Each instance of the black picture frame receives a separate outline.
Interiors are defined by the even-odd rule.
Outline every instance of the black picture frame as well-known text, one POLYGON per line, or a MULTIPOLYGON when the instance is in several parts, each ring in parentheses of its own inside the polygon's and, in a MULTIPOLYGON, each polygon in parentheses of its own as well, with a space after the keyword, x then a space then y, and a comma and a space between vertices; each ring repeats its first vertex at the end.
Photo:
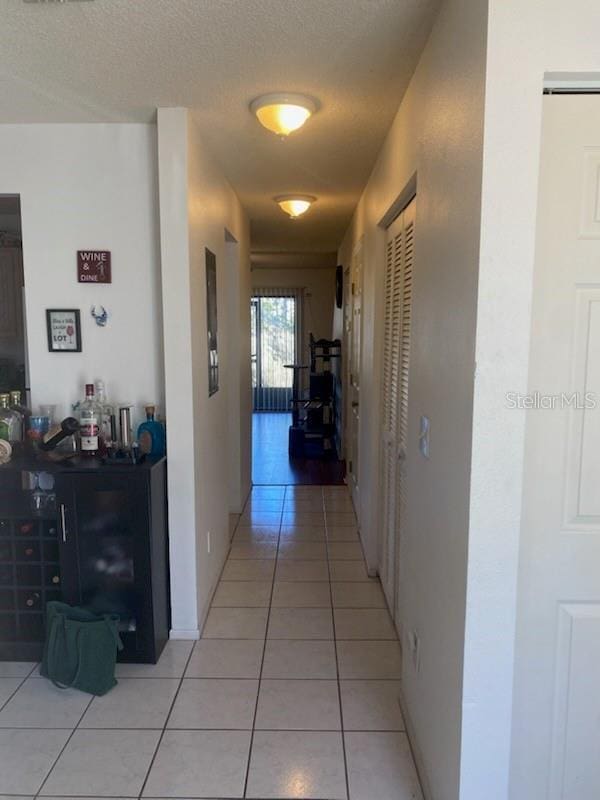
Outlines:
POLYGON ((46 309, 46 321, 48 345, 49 352, 54 353, 80 353, 82 348, 80 309, 46 309), (64 343, 59 340, 59 336, 65 336, 64 343), (59 333, 62 327, 64 327, 64 334, 59 333), (73 333, 69 331, 70 327, 73 327, 73 333))
POLYGON ((217 318, 217 274, 216 255, 205 247, 206 294, 207 316, 208 371, 208 389, 209 397, 213 396, 219 389, 219 366, 217 336, 218 327, 217 318))
POLYGON ((338 309, 341 309, 343 305, 344 287, 344 269, 342 265, 338 265, 336 268, 335 279, 335 295, 336 305, 338 309))

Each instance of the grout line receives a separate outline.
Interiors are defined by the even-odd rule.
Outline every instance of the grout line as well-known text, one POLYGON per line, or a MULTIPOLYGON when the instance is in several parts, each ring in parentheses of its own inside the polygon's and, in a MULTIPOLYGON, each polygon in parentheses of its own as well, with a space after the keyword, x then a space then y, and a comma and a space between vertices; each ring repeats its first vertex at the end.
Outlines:
MULTIPOLYGON (((279 526, 279 532, 276 546, 275 567, 272 574, 271 587, 264 638, 263 648, 258 680, 258 685, 248 752, 248 756, 242 796, 245 798, 247 794, 254 739, 258 709, 263 677, 262 679, 268 637, 273 597, 275 583, 276 569, 281 538, 281 531, 283 515, 283 503, 282 505, 279 526)), ((287 494, 287 486, 284 492, 284 501, 287 494)))
MULTIPOLYGON (((332 608, 331 608, 336 669, 337 681, 338 699, 340 718, 341 738, 344 768, 346 791, 347 798, 350 798, 348 766, 345 738, 345 730, 343 712, 341 687, 339 669, 338 650, 337 643, 335 617, 335 611, 333 603, 333 592, 329 554, 329 548, 327 548, 327 566, 329 577, 329 584, 332 608)), ((325 496, 323 491, 323 498, 326 533, 328 528, 327 523, 327 516, 325 510, 325 496)))
POLYGON ((195 648, 195 641, 186 660, 178 686, 170 705, 169 710, 166 716, 151 759, 146 772, 141 788, 137 797, 141 799, 146 786, 151 772, 155 762, 161 745, 167 730, 167 726, 184 681, 185 675, 187 670, 195 648))

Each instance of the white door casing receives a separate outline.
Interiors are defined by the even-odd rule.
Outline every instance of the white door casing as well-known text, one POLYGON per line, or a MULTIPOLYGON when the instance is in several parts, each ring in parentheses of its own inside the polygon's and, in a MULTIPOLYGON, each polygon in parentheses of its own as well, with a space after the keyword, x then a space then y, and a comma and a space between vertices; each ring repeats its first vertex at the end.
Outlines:
POLYGON ((408 405, 414 238, 416 203, 414 199, 387 229, 386 253, 382 384, 381 389, 381 484, 380 552, 379 556, 380 576, 390 611, 397 621, 401 618, 398 606, 401 532, 407 501, 405 491, 408 414, 408 405))
POLYGON ((511 782, 511 800, 598 800, 600 791, 600 96, 552 95, 544 98, 529 381, 529 390, 536 407, 527 412, 526 442, 516 651, 511 782))
POLYGON ((353 253, 350 274, 351 278, 349 292, 350 313, 349 318, 350 324, 347 333, 347 356, 349 367, 347 390, 348 403, 347 424, 347 442, 348 446, 347 463, 348 483, 350 487, 355 508, 359 514, 360 507, 359 498, 360 487, 359 482, 359 447, 360 425, 360 388, 361 366, 362 318, 363 238, 358 243, 353 253))

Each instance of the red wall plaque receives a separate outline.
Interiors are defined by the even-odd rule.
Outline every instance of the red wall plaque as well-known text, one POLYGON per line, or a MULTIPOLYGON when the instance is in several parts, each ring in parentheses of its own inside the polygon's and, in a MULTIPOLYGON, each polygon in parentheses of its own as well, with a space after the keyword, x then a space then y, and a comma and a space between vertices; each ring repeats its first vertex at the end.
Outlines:
POLYGON ((83 251, 79 250, 77 254, 78 282, 83 283, 111 283, 111 255, 110 251, 83 251))

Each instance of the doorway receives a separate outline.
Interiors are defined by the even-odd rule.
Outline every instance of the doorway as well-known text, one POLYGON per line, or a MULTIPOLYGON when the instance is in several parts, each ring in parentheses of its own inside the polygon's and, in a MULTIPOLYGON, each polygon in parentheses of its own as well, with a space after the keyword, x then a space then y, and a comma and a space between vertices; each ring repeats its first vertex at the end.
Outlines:
POLYGON ((15 195, 0 196, 0 290, 0 393, 21 392, 22 403, 29 404, 29 390, 24 299, 24 281, 22 251, 20 197, 15 195))
POLYGON ((251 299, 251 359, 253 402, 253 412, 289 413, 292 398, 293 372, 288 366, 298 362, 299 348, 298 344, 301 339, 299 298, 300 290, 293 290, 285 295, 282 290, 265 290, 256 290, 251 299))

